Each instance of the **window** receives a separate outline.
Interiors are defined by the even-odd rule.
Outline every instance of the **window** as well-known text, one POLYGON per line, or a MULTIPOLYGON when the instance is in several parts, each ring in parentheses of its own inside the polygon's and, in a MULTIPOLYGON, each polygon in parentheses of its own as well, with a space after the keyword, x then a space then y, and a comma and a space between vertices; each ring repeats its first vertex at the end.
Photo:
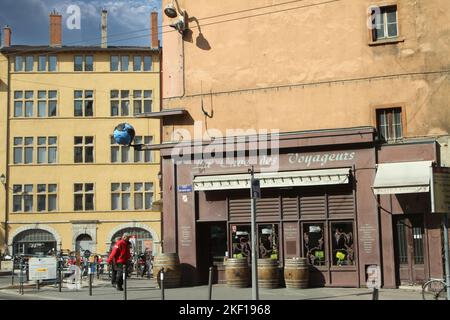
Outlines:
POLYGON ((278 237, 279 239, 278 232, 278 224, 262 224, 258 226, 259 251, 259 258, 265 258, 278 259, 279 255, 278 254, 279 250, 278 243, 279 245, 278 237))
POLYGON ((93 163, 94 161, 94 137, 92 136, 88 136, 84 137, 80 136, 76 136, 75 138, 74 136, 74 163, 93 163))
MULTIPOLYGON (((154 161, 153 152, 150 150, 140 151, 134 150, 132 153, 130 147, 117 144, 112 135, 110 137, 111 159, 111 163, 145 162, 149 163, 154 161)), ((150 145, 154 137, 150 136, 135 136, 135 144, 142 144, 142 142, 150 145)))
POLYGON ((57 57, 55 56, 49 56, 48 71, 52 72, 56 71, 57 65, 57 57))
POLYGON ((16 185, 13 185, 13 212, 32 212, 33 210, 33 185, 31 184, 19 185, 14 184, 16 185))
POLYGON ((144 71, 151 71, 152 67, 152 57, 150 56, 144 56, 144 71))
POLYGON ((94 65, 93 56, 91 55, 87 55, 85 56, 81 55, 77 55, 75 56, 74 57, 74 71, 93 71, 93 63, 94 65))
POLYGON ((129 65, 129 56, 121 56, 120 59, 121 68, 119 69, 122 71, 128 71, 129 65))
POLYGON ((134 90, 133 93, 133 112, 135 115, 143 112, 148 113, 152 111, 152 91, 150 90, 134 90))
POLYGON ((83 211, 94 210, 94 183, 74 183, 74 211, 83 211))
POLYGON ((75 90, 74 93, 74 116, 78 117, 81 116, 89 117, 87 116, 93 116, 94 100, 93 94, 93 90, 75 90))
POLYGON ((140 56, 134 56, 133 61, 133 71, 141 71, 142 69, 142 57, 140 56))
POLYGON ((49 91, 38 91, 38 117, 55 117, 57 112, 57 91, 53 90, 49 91))
POLYGON ((45 56, 39 56, 38 61, 38 71, 43 72, 41 71, 46 71, 47 69, 47 57, 45 56))
POLYGON ((16 56, 15 59, 14 71, 18 72, 22 72, 24 69, 24 60, 22 56, 16 56))
POLYGON ((402 138, 403 134, 402 129, 402 111, 400 107, 396 108, 378 109, 376 111, 376 115, 377 127, 379 135, 382 140, 387 141, 396 140, 402 138))
POLYGON ((111 183, 111 210, 132 210, 131 202, 135 210, 151 209, 153 201, 153 183, 149 183, 137 182, 132 184, 127 182, 128 183, 111 183))
POLYGON ((37 140, 37 163, 47 163, 51 164, 57 162, 57 137, 38 137, 37 140))
POLYGON ((57 185, 55 184, 37 184, 37 210, 38 212, 47 211, 51 212, 52 211, 56 211, 57 207, 57 185))
POLYGON ((371 9, 372 27, 372 40, 375 41, 390 39, 398 37, 397 5, 392 5, 394 6, 374 7, 371 9))
POLYGON ((251 229, 250 225, 231 225, 231 231, 232 253, 232 258, 241 258, 246 257, 250 262, 251 252, 251 229))
POLYGON ((141 56, 135 55, 137 56, 133 56, 133 71, 137 72, 142 71, 151 71, 152 64, 152 60, 151 56, 141 56))
POLYGON ((34 70, 34 57, 32 56, 26 56, 25 65, 25 71, 30 72, 34 70))
POLYGON ((111 112, 111 116, 129 116, 130 95, 130 91, 128 90, 111 90, 110 95, 111 112))
POLYGON ((332 246, 332 257, 333 265, 354 265, 354 258, 353 235, 353 222, 331 222, 331 234, 330 234, 332 246))
POLYGON ((34 103, 33 96, 34 98, 33 91, 15 91, 14 94, 14 116, 17 117, 23 117, 21 116, 29 117, 33 117, 33 105, 34 103))
POLYGON ((119 56, 111 56, 110 59, 110 71, 119 71, 119 56))
POLYGON ((317 266, 321 266, 325 265, 325 261, 326 253, 325 255, 324 223, 304 223, 303 226, 303 241, 304 253, 308 260, 311 265, 317 266))

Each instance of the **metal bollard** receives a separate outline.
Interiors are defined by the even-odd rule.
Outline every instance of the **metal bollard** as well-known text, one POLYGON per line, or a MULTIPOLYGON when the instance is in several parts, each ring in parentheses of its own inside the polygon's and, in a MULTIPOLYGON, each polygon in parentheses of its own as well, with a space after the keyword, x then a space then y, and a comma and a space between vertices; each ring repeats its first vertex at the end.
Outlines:
POLYGON ((379 292, 378 288, 375 288, 373 289, 372 300, 380 300, 378 299, 379 297, 379 292))
POLYGON ((92 276, 93 276, 91 270, 91 269, 90 267, 88 271, 89 277, 89 296, 92 296, 92 279, 93 281, 92 276))
POLYGON ((23 295, 24 294, 23 281, 23 268, 22 261, 20 261, 19 268, 20 271, 19 276, 19 293, 23 295))
POLYGON ((212 284, 213 272, 213 268, 212 265, 209 269, 209 274, 208 291, 208 300, 212 300, 212 284))
POLYGON ((62 288, 62 280, 63 282, 62 276, 62 272, 61 268, 62 270, 61 265, 58 270, 59 283, 58 284, 58 291, 61 292, 62 288))
POLYGON ((37 280, 36 285, 37 290, 39 291, 40 289, 40 282, 41 281, 37 280))
POLYGON ((124 300, 127 300, 127 267, 125 263, 122 267, 123 269, 123 282, 124 296, 124 300))
POLYGON ((162 296, 161 299, 164 300, 165 300, 164 283, 164 268, 161 268, 160 272, 160 276, 161 292, 162 296))
POLYGON ((14 279, 15 271, 14 267, 15 267, 14 259, 11 261, 13 261, 12 276, 11 282, 11 286, 15 285, 14 284, 14 279))

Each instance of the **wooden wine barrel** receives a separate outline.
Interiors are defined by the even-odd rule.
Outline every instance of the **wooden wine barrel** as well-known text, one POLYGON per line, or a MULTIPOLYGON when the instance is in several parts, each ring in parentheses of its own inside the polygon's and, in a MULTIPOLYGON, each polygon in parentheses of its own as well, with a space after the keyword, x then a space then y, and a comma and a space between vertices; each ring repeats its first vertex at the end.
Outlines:
POLYGON ((286 288, 291 288, 298 289, 307 288, 309 281, 309 268, 307 258, 299 258, 295 259, 285 259, 284 274, 286 288))
POLYGON ((279 273, 278 264, 279 266, 278 260, 272 259, 258 259, 258 286, 261 288, 279 288, 279 273))
POLYGON ((228 286, 233 287, 244 288, 248 286, 250 277, 250 270, 248 265, 247 258, 228 258, 225 263, 225 268, 226 282, 228 286))
POLYGON ((163 278, 165 288, 175 288, 181 286, 181 268, 178 255, 175 253, 162 253, 155 256, 153 263, 153 271, 154 277, 157 277, 157 281, 159 286, 161 287, 160 269, 164 268, 164 280, 163 278))

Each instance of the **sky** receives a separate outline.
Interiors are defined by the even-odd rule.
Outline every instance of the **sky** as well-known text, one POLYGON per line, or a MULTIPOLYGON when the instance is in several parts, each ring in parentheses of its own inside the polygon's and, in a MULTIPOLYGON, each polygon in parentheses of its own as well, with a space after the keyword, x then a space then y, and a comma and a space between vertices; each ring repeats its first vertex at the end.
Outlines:
POLYGON ((49 13, 54 9, 62 15, 62 39, 63 45, 99 45, 101 33, 101 10, 104 8, 108 10, 108 45, 125 45, 150 46, 150 12, 156 9, 159 13, 159 25, 161 25, 161 0, 0 0, 0 25, 3 40, 3 27, 8 24, 12 30, 12 45, 49 45, 49 13), (80 15, 76 14, 79 9, 80 15))

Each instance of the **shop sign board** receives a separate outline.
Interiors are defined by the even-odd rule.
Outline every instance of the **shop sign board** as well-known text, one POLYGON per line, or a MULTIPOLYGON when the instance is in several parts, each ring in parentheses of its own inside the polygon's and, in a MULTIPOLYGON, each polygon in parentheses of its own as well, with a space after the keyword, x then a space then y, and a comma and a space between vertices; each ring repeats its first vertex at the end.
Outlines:
POLYGON ((56 269, 57 264, 56 257, 45 257, 41 258, 29 258, 29 280, 41 280, 56 279, 56 269))
POLYGON ((450 213, 450 167, 433 167, 433 178, 432 185, 433 191, 432 212, 439 213, 450 213))

